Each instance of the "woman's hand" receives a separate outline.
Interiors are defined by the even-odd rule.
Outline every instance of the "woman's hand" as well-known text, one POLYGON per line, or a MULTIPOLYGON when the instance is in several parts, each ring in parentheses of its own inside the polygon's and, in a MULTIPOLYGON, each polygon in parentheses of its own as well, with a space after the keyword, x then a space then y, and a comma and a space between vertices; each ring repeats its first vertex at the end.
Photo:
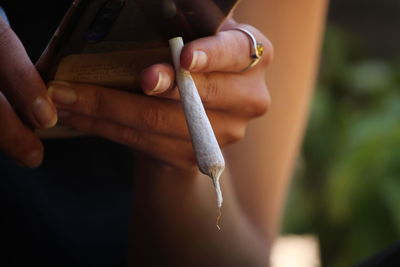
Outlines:
MULTIPOLYGON (((185 168, 195 167, 196 163, 179 98, 179 94, 174 84, 174 71, 171 65, 165 63, 154 65, 143 71, 141 79, 142 88, 145 95, 134 94, 85 84, 71 84, 55 82, 50 85, 51 97, 58 107, 60 120, 63 124, 82 131, 104 137, 126 145, 147 154, 160 161, 176 167, 185 168)), ((237 30, 227 30, 226 27, 238 26, 231 20, 221 32, 215 36, 199 39, 187 44, 182 51, 181 64, 184 68, 191 71, 210 120, 221 147, 239 140, 244 136, 247 124, 250 119, 262 115, 267 111, 270 101, 264 78, 265 70, 272 57, 272 47, 269 41, 256 29, 247 25, 240 25, 253 33, 259 42, 264 45, 265 51, 262 60, 254 68, 241 72, 250 62, 250 43, 247 35, 237 30)))
POLYGON ((41 163, 43 156, 43 145, 33 132, 31 128, 49 128, 55 125, 57 121, 56 109, 47 94, 47 88, 29 58, 24 48, 18 38, 5 22, 0 17, 0 150, 15 160, 21 165, 28 167, 36 167, 41 163))

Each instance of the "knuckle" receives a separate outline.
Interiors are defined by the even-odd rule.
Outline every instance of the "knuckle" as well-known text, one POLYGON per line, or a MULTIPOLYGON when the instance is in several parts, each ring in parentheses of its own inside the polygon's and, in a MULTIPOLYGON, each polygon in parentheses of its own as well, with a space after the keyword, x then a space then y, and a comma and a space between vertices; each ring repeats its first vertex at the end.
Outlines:
POLYGON ((86 111, 85 113, 92 116, 96 115, 101 114, 104 107, 104 102, 103 100, 104 96, 101 90, 95 90, 91 92, 91 97, 86 99, 90 99, 92 100, 86 100, 91 102, 90 103, 86 103, 82 106, 85 106, 87 110, 86 111))
POLYGON ((209 74, 204 74, 204 79, 203 88, 202 93, 203 91, 202 98, 203 104, 207 105, 208 104, 212 102, 217 98, 219 90, 219 86, 218 81, 217 79, 213 79, 209 74))
MULTIPOLYGON (((224 42, 221 42, 221 51, 218 55, 224 55, 224 59, 226 60, 226 64, 229 65, 232 69, 236 69, 244 67, 243 66, 243 61, 240 56, 238 56, 237 52, 243 50, 242 43, 242 36, 237 34, 235 35, 229 34, 228 32, 224 32, 227 36, 228 37, 224 38, 224 42)), ((217 59, 221 60, 221 57, 217 55, 217 59)))
POLYGON ((90 116, 98 116, 105 113, 106 109, 106 105, 107 101, 105 101, 105 100, 107 96, 105 95, 103 90, 99 90, 93 89, 95 90, 90 90, 88 95, 84 94, 78 96, 78 102, 85 102, 80 105, 81 106, 86 108, 85 113, 90 116))
POLYGON ((230 144, 238 142, 244 138, 246 133, 246 127, 242 125, 241 126, 235 127, 235 129, 231 131, 230 132, 228 141, 230 141, 226 144, 230 144))
POLYGON ((166 124, 166 118, 161 111, 157 108, 152 107, 148 107, 143 116, 143 125, 144 129, 148 130, 149 129, 153 129, 156 127, 158 127, 166 124))
POLYGON ((136 145, 139 143, 141 143, 142 139, 140 135, 136 132, 128 128, 124 128, 120 133, 120 142, 127 145, 132 145, 130 146, 136 145))
POLYGON ((214 47, 209 51, 210 55, 209 60, 209 65, 213 66, 213 69, 218 68, 223 68, 228 66, 231 67, 237 67, 241 65, 241 60, 237 55, 237 51, 240 51, 241 47, 241 40, 236 35, 232 35, 229 31, 221 31, 216 35, 216 39, 214 47))
POLYGON ((221 130, 223 131, 219 133, 217 137, 220 145, 222 147, 238 142, 244 138, 246 133, 246 122, 245 121, 241 121, 237 122, 231 123, 229 127, 227 125, 229 124, 225 123, 225 127, 221 130))
POLYGON ((258 117, 263 115, 267 113, 271 105, 271 98, 269 93, 268 92, 265 82, 262 83, 262 84, 251 93, 251 97, 248 101, 248 105, 247 106, 248 112, 251 116, 252 117, 258 117))

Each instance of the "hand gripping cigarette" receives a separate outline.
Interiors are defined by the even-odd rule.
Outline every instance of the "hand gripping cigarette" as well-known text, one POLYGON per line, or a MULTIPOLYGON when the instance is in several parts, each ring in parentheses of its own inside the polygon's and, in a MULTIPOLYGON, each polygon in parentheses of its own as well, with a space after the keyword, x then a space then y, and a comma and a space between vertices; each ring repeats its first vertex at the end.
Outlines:
POLYGON ((215 189, 217 197, 217 204, 218 208, 221 208, 223 200, 219 182, 220 177, 225 167, 225 162, 221 151, 210 123, 207 116, 196 86, 189 72, 181 68, 180 63, 180 57, 181 51, 184 45, 183 41, 181 37, 177 37, 169 40, 169 42, 176 73, 176 79, 186 120, 192 141, 193 146, 196 156, 198 165, 201 172, 207 175, 212 179, 215 189))

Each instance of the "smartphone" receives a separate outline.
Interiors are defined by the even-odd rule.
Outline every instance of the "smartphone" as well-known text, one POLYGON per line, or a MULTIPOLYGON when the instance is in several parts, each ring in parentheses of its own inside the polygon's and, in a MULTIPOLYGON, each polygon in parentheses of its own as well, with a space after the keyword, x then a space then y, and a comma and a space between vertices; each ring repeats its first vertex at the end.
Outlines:
POLYGON ((138 77, 141 71, 152 64, 171 61, 168 45, 168 40, 173 37, 182 36, 185 42, 216 33, 220 26, 236 5, 239 0, 75 0, 67 12, 44 52, 38 61, 36 66, 45 81, 56 80, 94 84, 124 90, 139 90, 139 81, 138 77))

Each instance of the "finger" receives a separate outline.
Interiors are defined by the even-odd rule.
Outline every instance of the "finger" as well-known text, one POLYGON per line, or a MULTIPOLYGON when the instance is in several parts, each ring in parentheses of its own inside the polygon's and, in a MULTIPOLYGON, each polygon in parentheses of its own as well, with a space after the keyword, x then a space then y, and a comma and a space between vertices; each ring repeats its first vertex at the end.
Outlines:
POLYGON ((266 113, 269 108, 271 101, 269 93, 263 76, 257 75, 251 75, 245 78, 237 74, 213 73, 208 73, 204 74, 194 74, 193 76, 204 106, 210 110, 219 111, 236 115, 243 118, 251 118, 260 116, 266 113))
MULTIPOLYGON (((151 97, 128 93, 120 91, 107 89, 97 86, 78 84, 52 83, 49 90, 55 102, 60 109, 91 118, 103 120, 145 132, 185 140, 190 140, 189 134, 181 105, 179 102, 151 97)), ((208 111, 207 114, 218 138, 221 137, 222 145, 230 140, 242 135, 243 130, 241 124, 241 117, 237 120, 235 116, 221 112, 208 111)))
MULTIPOLYGON (((264 76, 257 73, 253 73, 245 76, 239 74, 223 73, 194 73, 193 76, 198 90, 204 106, 208 109, 223 111, 227 111, 232 114, 236 114, 248 117, 254 117, 262 115, 268 110, 270 103, 270 97, 265 83, 264 76)), ((141 77, 149 84, 155 84, 160 83, 158 73, 162 72, 167 75, 173 71, 172 66, 160 65, 154 65, 146 70, 145 77, 141 77)), ((179 93, 176 87, 171 87, 165 91, 159 92, 156 96, 174 100, 180 100, 179 93)), ((143 90, 148 92, 148 87, 143 90)), ((168 80, 173 79, 170 76, 168 80)))
MULTIPOLYGON (((250 53, 251 42, 248 36, 243 32, 236 30, 224 30, 213 36, 202 38, 186 44, 182 51, 181 58, 181 63, 182 67, 192 72, 211 72, 215 71, 234 72, 240 71, 246 68, 251 62, 250 53)), ((271 61, 273 52, 272 44, 263 34, 253 27, 248 25, 237 25, 252 33, 255 36, 256 40, 264 46, 264 52, 261 60, 258 64, 261 66, 266 66, 271 61)))
POLYGON ((0 89, 13 105, 21 112, 32 125, 41 128, 48 128, 54 126, 57 120, 56 109, 47 95, 47 89, 40 76, 33 65, 20 41, 14 33, 4 21, 0 18, 0 89))
POLYGON ((106 121, 91 118, 71 113, 60 112, 60 122, 64 125, 68 126, 83 132, 94 134, 131 147, 156 158, 164 162, 168 162, 172 165, 185 168, 195 166, 196 162, 191 143, 187 141, 141 131, 106 121))
POLYGON ((175 78, 174 71, 173 67, 168 64, 157 64, 149 67, 144 70, 140 75, 141 79, 141 86, 145 94, 150 95, 156 95, 163 94, 174 86, 173 82, 175 78))
POLYGON ((0 138, 0 150, 21 164, 27 167, 36 167, 41 163, 43 156, 43 146, 39 140, 29 128, 22 123, 2 93, 0 91, 0 121, 1 125, 0 138))
MULTIPOLYGON (((196 161, 191 142, 188 140, 183 140, 158 134, 145 132, 135 129, 107 121, 92 118, 64 111, 60 111, 60 121, 62 124, 86 133, 97 135, 131 147, 135 149, 150 155, 164 162, 168 162, 175 166, 182 167, 195 166, 196 161)), ((220 127, 221 133, 216 136, 221 147, 222 147, 240 140, 245 136, 245 124, 240 122, 240 126, 236 125, 231 125, 228 121, 225 127, 220 127)))
POLYGON ((175 101, 124 92, 91 85, 54 82, 50 83, 49 92, 53 100, 59 108, 90 117, 106 120, 147 132, 151 131, 160 134, 169 135, 174 137, 187 138, 188 132, 180 103, 175 101))

